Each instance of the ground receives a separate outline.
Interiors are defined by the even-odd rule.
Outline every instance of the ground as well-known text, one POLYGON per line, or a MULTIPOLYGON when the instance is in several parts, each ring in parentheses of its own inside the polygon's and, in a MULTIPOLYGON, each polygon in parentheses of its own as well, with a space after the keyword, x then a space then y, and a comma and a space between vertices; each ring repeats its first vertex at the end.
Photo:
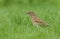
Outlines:
POLYGON ((13 5, 5 7, 1 7, 0 10, 0 39, 60 39, 60 23, 59 25, 60 21, 60 9, 56 6, 51 5, 47 4, 43 5, 13 5), (42 19, 48 23, 49 23, 49 26, 47 27, 43 27, 39 26, 37 27, 32 25, 30 18, 26 13, 29 11, 34 11, 37 15, 38 17, 42 19))

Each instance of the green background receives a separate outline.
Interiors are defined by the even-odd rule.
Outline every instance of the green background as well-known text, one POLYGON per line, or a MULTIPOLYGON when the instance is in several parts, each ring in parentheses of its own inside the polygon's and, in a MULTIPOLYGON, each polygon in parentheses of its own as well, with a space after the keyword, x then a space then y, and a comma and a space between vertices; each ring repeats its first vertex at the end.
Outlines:
POLYGON ((60 39, 60 0, 0 0, 0 39, 60 39), (41 19, 42 19, 48 23, 50 25, 48 27, 34 26, 32 25, 30 16, 29 16, 25 13, 29 12, 30 11, 36 12, 34 13, 41 19))

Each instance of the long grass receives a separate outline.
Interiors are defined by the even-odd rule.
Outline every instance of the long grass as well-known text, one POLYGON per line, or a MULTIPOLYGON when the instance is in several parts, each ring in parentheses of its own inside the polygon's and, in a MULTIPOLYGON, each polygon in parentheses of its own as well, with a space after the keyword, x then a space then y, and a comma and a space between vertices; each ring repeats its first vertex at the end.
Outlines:
POLYGON ((42 5, 38 6, 34 5, 30 6, 31 5, 19 5, 21 6, 15 5, 6 7, 2 8, 4 7, 0 8, 0 39, 60 39, 60 9, 59 9, 55 6, 53 6, 48 4, 46 5, 42 5), (38 17, 42 19, 48 23, 49 23, 49 26, 48 27, 44 27, 38 26, 38 29, 37 27, 32 25, 31 21, 29 16, 25 14, 29 11, 34 11, 37 15, 38 17))

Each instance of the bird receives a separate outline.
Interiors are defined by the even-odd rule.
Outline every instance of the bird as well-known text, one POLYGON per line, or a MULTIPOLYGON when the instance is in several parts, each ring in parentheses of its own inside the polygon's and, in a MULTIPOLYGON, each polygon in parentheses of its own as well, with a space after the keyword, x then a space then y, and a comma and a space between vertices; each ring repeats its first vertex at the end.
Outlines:
POLYGON ((35 13, 36 12, 30 11, 28 12, 27 13, 31 18, 32 24, 34 25, 38 25, 45 26, 50 25, 38 17, 35 13))

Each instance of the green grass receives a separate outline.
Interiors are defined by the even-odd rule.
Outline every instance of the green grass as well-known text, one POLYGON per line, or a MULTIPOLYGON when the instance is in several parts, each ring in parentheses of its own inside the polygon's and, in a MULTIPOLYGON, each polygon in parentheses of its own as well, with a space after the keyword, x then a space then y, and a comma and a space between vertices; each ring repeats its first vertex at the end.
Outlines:
POLYGON ((60 9, 58 9, 58 7, 52 5, 46 4, 48 5, 39 5, 41 6, 35 5, 31 5, 33 6, 27 5, 22 5, 20 6, 16 5, 5 7, 0 8, 0 39, 60 39, 60 9), (36 12, 37 16, 42 19, 48 23, 49 23, 49 27, 41 27, 39 25, 37 29, 37 27, 32 25, 31 21, 29 16, 25 14, 29 11, 33 11, 36 12))

